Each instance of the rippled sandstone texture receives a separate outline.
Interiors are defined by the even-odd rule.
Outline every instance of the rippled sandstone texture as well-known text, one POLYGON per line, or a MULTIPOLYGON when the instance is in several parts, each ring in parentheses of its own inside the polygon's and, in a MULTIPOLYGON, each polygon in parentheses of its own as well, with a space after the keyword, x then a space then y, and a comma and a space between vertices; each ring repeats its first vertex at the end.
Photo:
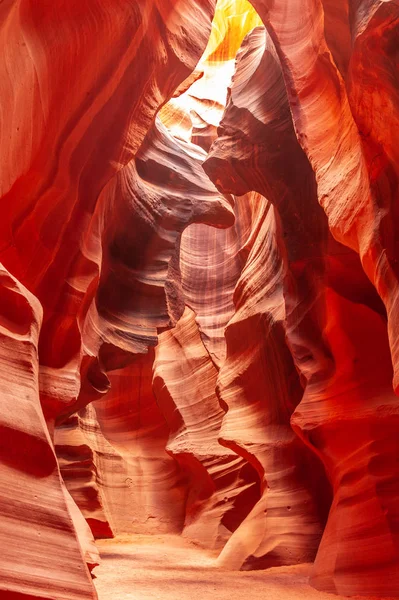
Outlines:
POLYGON ((0 228, 0 385, 3 395, 0 412, 0 595, 11 598, 96 598, 89 574, 100 560, 93 539, 127 533, 178 534, 218 554, 216 565, 229 569, 258 569, 315 560, 310 581, 319 589, 340 594, 397 595, 399 566, 398 327, 397 171, 399 4, 392 0, 253 0, 253 7, 245 0, 221 0, 217 5, 211 0, 88 1, 35 3, 30 0, 9 0, 0 6, 0 126, 2 218, 0 228))
MULTIPOLYGON (((354 184, 354 174, 348 173, 348 187, 343 187, 350 161, 328 178, 326 169, 316 170, 320 153, 327 153, 326 135, 340 135, 337 126, 315 131, 316 117, 310 118, 306 110, 314 110, 315 101, 302 104, 299 90, 309 96, 319 84, 325 90, 332 82, 322 80, 321 73, 304 85, 304 64, 296 72, 292 41, 289 37, 287 20, 277 6, 266 13, 257 7, 271 35, 256 29, 242 45, 226 111, 204 167, 221 190, 243 194, 254 188, 272 202, 279 217, 280 233, 279 245, 283 252, 286 272, 283 278, 286 338, 305 389, 302 398, 291 419, 292 428, 323 461, 334 492, 333 502, 310 580, 318 588, 345 594, 366 593, 389 595, 397 588, 398 555, 395 499, 398 489, 397 416, 398 403, 392 387, 392 365, 388 337, 392 322, 388 319, 387 331, 384 307, 367 278, 370 254, 377 252, 381 239, 365 254, 345 236, 337 233, 353 225, 369 244, 378 233, 377 218, 383 217, 383 208, 365 227, 365 217, 357 225, 355 212, 345 220, 345 212, 354 184), (326 204, 327 196, 320 197, 324 182, 335 191, 340 219, 332 226, 332 204, 326 204), (360 251, 363 269, 356 254, 346 246, 360 251), (310 146, 310 132, 320 137, 310 146), (263 89, 258 86, 259 79, 267 81, 263 89), (292 91, 295 80, 298 76, 298 90, 292 91), (337 244, 331 233, 346 245, 337 244)), ((342 147, 336 142, 331 145, 329 169, 343 152, 342 147)), ((354 124, 349 118, 339 123, 346 140, 354 124)), ((394 302, 395 288, 390 287, 390 300, 376 286, 384 302, 394 302)), ((381 265, 387 255, 385 250, 373 260, 381 265)), ((356 210, 363 199, 359 187, 355 201, 356 210)), ((330 104, 325 101, 326 107, 319 110, 326 120, 330 104)), ((338 81, 340 77, 330 57, 330 67, 338 81)), ((390 15, 391 25, 397 21, 394 7, 390 15)), ((293 15, 299 15, 295 3, 291 3, 293 15)), ((352 161, 354 150, 352 146, 348 151, 352 161)), ((302 15, 297 29, 305 22, 302 15)), ((310 28, 311 13, 309 7, 308 22, 310 28)), ((352 61, 355 66, 358 57, 354 55, 352 61)))
MULTIPOLYGON (((4 427, 1 498, 3 505, 0 532, 4 550, 0 564, 0 591, 38 598, 91 598, 96 595, 83 560, 93 565, 92 547, 86 523, 61 480, 52 442, 54 424, 105 392, 110 385, 104 371, 126 363, 133 352, 143 352, 156 341, 156 329, 177 316, 172 306, 169 314, 163 284, 168 276, 168 265, 174 251, 173 238, 154 250, 152 233, 156 216, 149 213, 144 196, 134 218, 149 225, 140 246, 149 266, 148 280, 155 280, 152 293, 146 293, 151 284, 118 243, 121 228, 133 225, 127 216, 136 210, 129 189, 115 200, 112 193, 127 181, 132 161, 151 126, 159 105, 171 96, 180 83, 190 74, 205 48, 210 32, 215 2, 116 2, 109 6, 100 0, 36 4, 28 0, 3 3, 0 9, 1 81, 1 183, 2 211, 0 257, 4 271, 1 283, 1 311, 4 328, 2 384, 3 398, 0 421, 4 427), (129 279, 133 286, 137 275, 139 282, 135 294, 136 304, 154 302, 150 322, 143 316, 136 331, 133 308, 124 306, 123 284, 129 279), (113 262, 114 281, 105 277, 113 262)), ((229 225, 228 209, 221 205, 213 191, 205 208, 191 196, 181 224, 177 214, 175 230, 180 231, 191 218, 212 222, 212 200, 221 207, 214 210, 217 224, 229 225)))

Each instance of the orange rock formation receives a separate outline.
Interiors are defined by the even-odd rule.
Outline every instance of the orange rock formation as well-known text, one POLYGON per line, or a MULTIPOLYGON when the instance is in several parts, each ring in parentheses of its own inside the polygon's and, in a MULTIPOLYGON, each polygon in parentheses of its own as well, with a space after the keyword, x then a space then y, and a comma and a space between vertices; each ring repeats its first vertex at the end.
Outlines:
POLYGON ((123 534, 178 534, 217 554, 216 565, 228 569, 258 569, 313 561, 311 584, 318 589, 344 595, 398 596, 399 585, 399 386, 398 109, 399 4, 397 0, 118 0, 108 3, 102 0, 7 0, 0 4, 0 194, 2 201, 0 233, 0 483, 0 599, 78 600, 97 598, 90 574, 100 561, 94 539, 123 534))

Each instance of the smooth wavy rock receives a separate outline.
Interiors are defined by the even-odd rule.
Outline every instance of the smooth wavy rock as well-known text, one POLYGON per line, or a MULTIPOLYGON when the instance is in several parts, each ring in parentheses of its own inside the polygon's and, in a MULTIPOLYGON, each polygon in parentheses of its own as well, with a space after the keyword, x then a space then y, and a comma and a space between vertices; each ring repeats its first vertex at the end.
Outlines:
POLYGON ((272 201, 278 212, 280 227, 279 241, 287 267, 284 283, 286 335, 295 364, 306 386, 304 395, 292 418, 293 428, 323 461, 334 490, 334 499, 313 572, 312 583, 321 589, 346 594, 364 593, 390 595, 395 588, 398 554, 390 542, 395 536, 395 515, 387 523, 385 506, 390 506, 395 496, 394 474, 395 453, 387 432, 396 429, 395 419, 398 403, 390 385, 392 371, 382 303, 366 278, 356 254, 333 240, 328 230, 326 218, 318 205, 316 184, 312 170, 296 139, 277 53, 263 31, 257 30, 244 42, 234 78, 229 103, 205 168, 221 189, 231 192, 255 189, 272 201), (269 88, 257 93, 255 82, 267 72, 269 88), (370 466, 375 463, 388 465, 377 474, 382 484, 375 486, 376 470, 370 466), (370 447, 360 464, 355 456, 370 447), (378 364, 373 371, 370 364, 378 354, 378 364), (372 422, 376 434, 366 433, 372 422), (373 522, 379 525, 370 528, 371 513, 373 522), (351 432, 356 421, 356 436, 351 432))
MULTIPOLYGON (((105 208, 101 218, 106 225, 100 278, 96 300, 88 310, 84 331, 88 355, 100 356, 101 364, 95 359, 87 372, 88 383, 98 390, 101 384, 112 390, 96 403, 96 418, 106 441, 116 456, 109 461, 101 459, 100 476, 113 513, 117 506, 124 507, 125 516, 116 526, 119 532, 175 532, 181 530, 184 510, 185 492, 177 463, 166 454, 165 449, 169 431, 156 405, 151 389, 151 354, 134 360, 132 354, 145 352, 148 346, 157 344, 157 329, 169 326, 179 318, 184 306, 180 289, 178 254, 181 233, 188 224, 198 222, 224 227, 232 223, 234 216, 230 203, 220 195, 200 167, 207 154, 198 147, 173 138, 158 119, 135 160, 127 166, 104 192, 100 201, 105 208), (114 490, 113 473, 108 472, 114 462, 119 462, 118 470, 126 474, 114 490), (113 369, 104 381, 105 369, 113 369), (131 366, 122 368, 127 361, 133 362, 131 366)), ((87 404, 87 387, 82 387, 81 400, 87 404)))
MULTIPOLYGON (((85 353, 93 338, 104 340, 101 331, 90 332, 85 326, 86 315, 96 292, 106 235, 101 220, 101 193, 118 173, 137 153, 160 105, 171 97, 178 86, 191 72, 203 52, 210 32, 215 2, 188 0, 165 4, 156 0, 143 3, 115 2, 111 9, 102 0, 34 5, 29 2, 19 0, 2 4, 0 11, 0 45, 3 59, 0 64, 1 92, 1 120, 0 145, 3 150, 0 178, 2 213, 0 237, 0 258, 12 276, 34 295, 43 314, 38 342, 38 354, 28 370, 37 369, 41 403, 48 432, 52 437, 55 419, 58 424, 78 406, 90 401, 106 390, 108 385, 103 363, 91 380, 86 373, 103 358, 85 353), (88 333, 87 343, 81 338, 88 333)), ((81 579, 79 598, 93 593, 82 559, 82 551, 92 566, 92 538, 79 510, 56 475, 64 500, 54 496, 54 508, 63 533, 59 535, 60 553, 43 543, 37 555, 48 571, 49 589, 31 586, 31 594, 52 594, 52 588, 63 587, 56 597, 73 597, 75 582, 81 579), (56 566, 51 568, 51 560, 64 560, 65 578, 74 570, 70 583, 66 583, 56 566), (80 550, 72 525, 71 515, 83 546, 80 550)), ((50 437, 37 461, 47 464, 51 447, 50 437)), ((38 489, 37 498, 52 497, 38 481, 30 489, 38 489)), ((16 572, 26 562, 14 555, 16 572)), ((113 308, 105 309, 104 293, 99 302, 104 312, 113 308)), ((112 363, 121 363, 121 356, 116 356, 112 363)), ((32 584, 26 575, 26 585, 32 584)))
MULTIPOLYGON (((219 377, 219 394, 229 408, 221 433, 223 440, 237 451, 251 454, 260 471, 264 492, 261 503, 256 507, 243 528, 223 551, 220 560, 223 564, 231 563, 240 566, 250 557, 249 561, 264 565, 281 564, 313 559, 323 529, 316 501, 312 497, 311 477, 305 475, 307 468, 321 474, 317 464, 310 465, 308 453, 291 430, 289 419, 302 393, 293 362, 284 339, 286 314, 283 283, 287 275, 278 246, 290 263, 298 262, 310 254, 317 240, 317 231, 306 231, 302 223, 300 210, 306 211, 309 224, 316 222, 316 218, 298 199, 307 197, 315 188, 313 174, 295 137, 280 67, 272 46, 263 28, 256 28, 245 40, 240 51, 226 110, 219 129, 219 137, 212 147, 204 167, 220 189, 241 194, 253 189, 270 199, 276 207, 278 217, 275 223, 274 211, 265 200, 260 199, 256 217, 250 254, 235 291, 235 313, 226 330, 227 358, 219 377), (284 249, 279 238, 282 233, 292 244, 284 249), (259 89, 258 80, 266 80, 266 87, 259 89), (247 425, 242 427, 244 414, 247 425)), ((316 213, 322 213, 316 202, 316 213)))
MULTIPOLYGON (((109 443, 102 433, 96 414, 95 404, 90 404, 79 411, 79 426, 85 438, 93 453, 93 459, 96 469, 96 480, 101 493, 104 505, 104 509, 111 527, 115 535, 134 532, 134 513, 131 509, 131 497, 134 493, 133 480, 130 474, 129 465, 113 446, 109 443)), ((132 504, 136 509, 136 503, 132 504)))
POLYGON ((235 453, 219 444, 218 438, 224 412, 220 405, 215 392, 217 372, 201 340, 193 312, 188 307, 174 329, 160 334, 159 343, 155 351, 154 372, 154 392, 170 428, 170 435, 166 449, 178 462, 188 479, 188 490, 183 535, 206 547, 213 548, 222 547, 231 533, 248 513, 258 498, 258 489, 255 470, 235 453))
MULTIPOLYGON (((121 418, 122 429, 120 436, 124 431, 127 438, 130 433, 128 427, 134 420, 136 424, 133 430, 141 441, 140 446, 128 457, 126 451, 119 452, 102 433, 94 403, 89 405, 80 411, 79 416, 80 427, 93 452, 97 475, 97 484, 101 492, 107 517, 115 535, 124 534, 148 534, 181 533, 184 520, 184 510, 186 494, 185 477, 180 475, 177 463, 165 451, 166 442, 162 445, 162 436, 155 441, 155 450, 151 450, 151 441, 148 437, 145 445, 144 427, 140 429, 141 416, 140 409, 147 415, 156 416, 159 412, 154 402, 148 407, 136 403, 134 411, 131 411, 128 419, 123 413, 123 403, 117 410, 121 418)), ((111 401, 100 410, 104 417, 113 410, 115 419, 116 403, 111 401)), ((128 411, 128 404, 132 397, 132 390, 129 384, 126 390, 125 410, 128 411)), ((161 424, 155 429, 152 424, 148 426, 148 432, 158 430, 158 435, 162 430, 161 424)), ((134 381, 137 382, 139 370, 136 365, 134 381)), ((157 421, 162 423, 162 414, 157 421)), ((129 367, 131 375, 134 367, 129 367)), ((133 445, 133 435, 129 444, 133 445)), ((168 433, 163 422, 163 429, 168 433)), ((124 380, 129 381, 125 375, 124 380)))
POLYGON ((104 511, 102 495, 97 483, 97 471, 94 462, 93 451, 88 444, 79 425, 78 415, 74 415, 55 428, 54 437, 55 450, 62 477, 69 492, 85 518, 95 538, 105 538, 114 537, 104 511))
MULTIPOLYGON (((358 280, 341 265, 340 289, 357 301, 361 300, 372 312, 352 304, 342 305, 340 319, 330 317, 337 312, 335 296, 327 323, 348 327, 347 343, 330 332, 330 344, 341 359, 335 366, 342 378, 334 377, 334 389, 340 392, 334 410, 338 422, 348 414, 348 399, 353 393, 353 379, 359 386, 358 395, 363 398, 362 406, 352 395, 353 417, 359 420, 358 434, 351 447, 346 447, 334 437, 334 450, 329 449, 335 466, 331 476, 337 495, 314 570, 313 583, 319 588, 348 594, 361 593, 387 595, 396 594, 399 556, 397 548, 396 469, 397 451, 390 441, 392 428, 396 430, 397 398, 392 394, 391 377, 396 393, 398 388, 398 283, 396 231, 397 225, 396 205, 398 173, 398 160, 393 142, 398 128, 398 91, 395 82, 397 67, 393 48, 397 42, 399 19, 398 2, 360 2, 350 2, 349 21, 353 41, 346 88, 336 69, 323 36, 321 4, 308 2, 301 6, 300 22, 295 2, 284 3, 296 21, 291 23, 291 32, 295 30, 295 43, 281 12, 268 6, 267 12, 260 13, 274 40, 282 63, 298 139, 308 156, 317 177, 319 201, 328 215, 330 229, 336 238, 359 252, 363 267, 384 302, 387 314, 390 357, 387 348, 384 312, 365 283, 353 285, 358 280), (366 433, 366 420, 373 420, 376 433, 366 433), (352 369, 344 357, 353 356, 352 369), (371 332, 366 341, 363 332, 364 328, 371 332), (337 467, 343 464, 344 455, 346 467, 344 472, 337 467), (344 406, 343 389, 349 390, 344 406), (355 464, 359 451, 364 460, 355 464), (371 361, 376 363, 375 371, 371 371, 371 361), (370 448, 365 456, 360 448, 370 448), (348 535, 357 540, 349 543, 348 535), (347 314, 353 315, 349 325, 347 314), (341 481, 352 483, 344 486, 341 481)), ((309 429, 309 419, 300 417, 298 424, 309 429)), ((310 415, 313 423, 315 411, 314 404, 310 415)), ((328 446, 324 439, 316 445, 328 446)))
MULTIPOLYGON (((38 354, 38 340, 42 317, 42 309, 37 299, 1 266, 0 275, 0 334, 1 338, 0 351, 2 401, 0 412, 0 501, 1 508, 0 537, 2 551, 0 563, 0 597, 15 597, 69 600, 94 599, 96 595, 83 559, 81 548, 74 525, 70 502, 61 479, 57 461, 40 404, 38 377, 39 373, 38 354)), ((88 562, 96 562, 96 558, 89 557, 88 562)))
POLYGON ((241 250, 250 229, 250 216, 247 209, 247 204, 244 198, 236 197, 234 206, 235 222, 233 226, 224 230, 207 227, 203 225, 191 225, 183 232, 180 248, 180 267, 182 288, 186 305, 193 310, 202 341, 208 351, 211 358, 217 368, 222 365, 226 354, 226 342, 224 330, 228 322, 234 313, 233 292, 241 272, 243 263, 241 250))
POLYGON ((166 453, 166 447, 169 435, 169 428, 152 392, 152 377, 153 351, 147 355, 137 357, 134 363, 123 369, 113 371, 109 375, 111 383, 111 390, 106 396, 95 403, 95 419, 101 432, 91 431, 96 435, 100 434, 100 439, 95 442, 97 453, 97 467, 112 518, 116 523, 116 533, 156 534, 163 533, 180 533, 183 525, 186 495, 185 480, 176 461, 166 453))
POLYGON ((229 409, 223 421, 220 436, 223 443, 245 457, 256 467, 261 481, 261 499, 240 526, 222 551, 217 563, 228 568, 263 568, 276 565, 312 561, 316 553, 323 527, 322 505, 317 487, 324 478, 319 467, 290 427, 290 417, 302 394, 300 383, 286 342, 284 325, 285 311, 283 292, 284 269, 277 241, 277 227, 273 209, 266 200, 257 196, 255 202, 248 206, 253 215, 253 235, 246 264, 239 279, 234 296, 236 312, 226 327, 227 356, 218 376, 218 394, 229 409))
POLYGON ((234 201, 235 222, 233 226, 224 230, 198 225, 190 225, 183 233, 180 246, 180 267, 182 288, 186 305, 194 312, 201 339, 217 369, 221 369, 226 357, 226 345, 225 328, 235 312, 234 299, 234 291, 248 256, 248 250, 251 238, 256 235, 251 207, 258 200, 255 193, 242 196, 235 196, 234 201))
POLYGON ((272 38, 281 61, 291 109, 298 139, 308 157, 316 176, 319 202, 326 212, 330 229, 335 238, 359 253, 364 270, 375 286, 385 305, 388 319, 388 332, 394 372, 394 390, 398 388, 399 355, 398 330, 398 273, 395 234, 397 223, 395 200, 397 196, 397 159, 392 141, 398 126, 398 94, 395 80, 397 69, 395 54, 392 50, 396 43, 399 19, 399 7, 397 1, 355 0, 349 3, 349 25, 353 38, 349 69, 349 84, 347 89, 330 51, 324 33, 324 15, 321 1, 284 0, 278 3, 267 0, 253 0, 253 4, 261 17, 272 38))
POLYGON ((2 130, 0 145, 6 149, 1 175, 4 212, 2 220, 0 258, 8 269, 37 296, 43 307, 44 317, 40 338, 41 396, 47 419, 56 417, 62 405, 71 405, 79 393, 81 339, 79 323, 81 303, 90 283, 94 284, 98 271, 98 257, 87 257, 82 250, 84 238, 100 192, 115 175, 137 152, 153 120, 158 107, 171 96, 180 83, 189 75, 204 50, 211 28, 214 2, 189 0, 165 4, 154 0, 140 4, 118 1, 111 9, 101 0, 79 2, 75 0, 60 7, 54 3, 34 7, 28 2, 16 2, 2 9, 4 17, 0 38, 7 59, 1 62, 2 108, 5 126, 2 130))
MULTIPOLYGON (((194 311, 202 340, 218 369, 225 358, 226 346, 223 330, 234 313, 233 292, 243 264, 240 250, 250 225, 245 202, 237 198, 234 207, 236 224, 225 230, 210 229, 202 225, 192 225, 183 232, 180 250, 180 266, 185 303, 194 311)), ((201 75, 182 94, 166 104, 160 112, 160 118, 174 136, 180 137, 184 128, 186 138, 207 151, 217 136, 217 128, 222 117, 235 62, 235 56, 246 34, 261 23, 260 18, 247 0, 220 0, 217 4, 210 37, 205 51, 196 69, 201 75)))
POLYGON ((181 290, 178 255, 181 235, 185 227, 192 223, 202 223, 218 227, 227 227, 234 222, 232 199, 221 195, 206 176, 202 168, 206 153, 199 147, 173 137, 157 118, 135 160, 128 164, 104 190, 101 198, 98 217, 104 225, 101 271, 97 292, 88 309, 83 326, 84 350, 88 361, 82 363, 85 373, 85 381, 75 410, 88 402, 93 391, 106 392, 109 386, 105 371, 122 367, 138 353, 145 353, 147 348, 156 344, 158 329, 173 326, 184 310, 184 302, 181 290))
POLYGON ((171 326, 178 320, 184 308, 179 269, 179 254, 180 238, 184 228, 193 223, 202 223, 219 227, 231 225, 234 220, 232 201, 220 194, 204 173, 201 165, 207 154, 198 146, 173 138, 158 118, 135 159, 125 167, 104 191, 100 200, 98 218, 104 225, 101 273, 97 293, 87 312, 83 332, 86 356, 92 358, 86 367, 85 380, 76 409, 96 397, 96 417, 103 436, 117 457, 109 463, 102 461, 99 476, 103 482, 105 493, 113 507, 124 505, 125 516, 117 526, 118 531, 129 532, 180 532, 184 515, 185 489, 180 480, 182 476, 177 463, 164 452, 170 431, 156 405, 151 389, 152 354, 134 358, 134 354, 141 354, 157 343, 159 329, 171 326), (115 490, 108 468, 114 460, 120 463, 118 469, 126 474, 125 483, 120 482, 115 490), (101 392, 108 392, 102 399, 101 392))
POLYGON ((180 534, 212 551, 221 569, 257 569, 314 560, 310 583, 320 590, 346 595, 399 595, 399 406, 398 89, 399 0, 221 0, 59 1, 0 0, 0 195, 1 201, 0 240, 0 598, 78 600, 97 597, 89 573, 100 561, 93 534, 180 534))

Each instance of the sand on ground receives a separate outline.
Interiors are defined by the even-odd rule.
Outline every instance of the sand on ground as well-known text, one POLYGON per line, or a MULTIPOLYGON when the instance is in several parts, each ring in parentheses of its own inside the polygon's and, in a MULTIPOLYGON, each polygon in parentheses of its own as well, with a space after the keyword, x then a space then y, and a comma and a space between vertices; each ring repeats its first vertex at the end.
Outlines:
MULTIPOLYGON (((106 540, 97 540, 103 562, 94 570, 95 578, 94 582, 98 592, 99 600, 335 600, 339 600, 345 597, 320 592, 309 586, 308 581, 311 564, 305 564, 286 567, 277 567, 262 571, 230 571, 214 567, 215 554, 210 553, 190 543, 182 537, 169 535, 155 536, 135 535, 106 540)), ((366 600, 375 600, 369 596, 366 600)))

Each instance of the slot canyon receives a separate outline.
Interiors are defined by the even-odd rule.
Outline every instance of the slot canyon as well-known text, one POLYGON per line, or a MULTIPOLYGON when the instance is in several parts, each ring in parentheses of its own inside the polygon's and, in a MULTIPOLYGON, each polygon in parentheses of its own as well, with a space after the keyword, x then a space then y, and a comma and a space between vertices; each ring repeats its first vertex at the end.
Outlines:
POLYGON ((399 599, 399 0, 0 0, 0 519, 0 600, 323 600, 348 597, 399 599))

